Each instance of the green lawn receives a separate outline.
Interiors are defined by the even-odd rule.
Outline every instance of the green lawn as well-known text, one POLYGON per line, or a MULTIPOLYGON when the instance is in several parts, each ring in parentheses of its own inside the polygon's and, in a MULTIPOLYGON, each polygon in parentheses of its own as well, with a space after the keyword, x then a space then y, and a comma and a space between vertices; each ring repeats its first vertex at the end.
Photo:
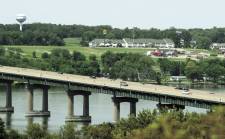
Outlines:
MULTIPOLYGON (((40 57, 43 52, 51 52, 52 49, 59 48, 68 49, 71 53, 74 51, 78 51, 82 53, 87 57, 92 54, 96 55, 99 59, 101 55, 107 51, 111 51, 117 53, 130 53, 128 52, 135 53, 146 54, 147 51, 152 50, 153 50, 153 48, 148 49, 144 48, 128 48, 130 49, 124 48, 97 48, 81 47, 80 42, 81 39, 79 38, 66 38, 64 40, 66 44, 65 46, 23 46, 25 45, 19 46, 14 46, 16 45, 8 46, 2 46, 6 48, 12 47, 16 48, 20 48, 22 49, 24 53, 23 55, 27 57, 31 57, 33 52, 35 51, 37 56, 40 57)), ((202 51, 206 52, 208 50, 192 49, 194 51, 202 51)), ((191 50, 190 48, 189 50, 191 50)), ((180 60, 179 58, 178 60, 180 60)))
POLYGON ((130 49, 124 48, 97 48, 81 47, 80 42, 79 44, 80 40, 79 38, 69 38, 65 39, 66 46, 23 46, 25 45, 17 46, 19 45, 4 46, 2 47, 8 48, 12 47, 17 48, 21 48, 23 51, 25 56, 30 57, 31 57, 33 52, 35 51, 38 57, 39 55, 40 57, 43 52, 49 52, 53 49, 58 48, 67 49, 71 52, 76 51, 78 51, 82 53, 86 56, 88 56, 92 54, 96 55, 99 59, 101 55, 107 51, 110 51, 118 53, 128 53, 128 52, 144 54, 149 50, 153 50, 152 49, 148 49, 134 48, 128 48, 130 49))

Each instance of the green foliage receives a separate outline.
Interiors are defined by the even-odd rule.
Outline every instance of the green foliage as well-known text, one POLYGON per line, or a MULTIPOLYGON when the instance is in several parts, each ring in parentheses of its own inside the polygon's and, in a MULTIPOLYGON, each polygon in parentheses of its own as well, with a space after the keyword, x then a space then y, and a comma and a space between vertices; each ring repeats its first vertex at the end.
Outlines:
POLYGON ((97 125, 84 126, 81 130, 77 130, 74 124, 70 123, 62 127, 58 133, 49 133, 37 124, 30 125, 27 130, 24 134, 18 134, 18 132, 12 130, 6 133, 4 129, 4 124, 0 119, 0 138, 3 139, 82 139, 145 139, 215 139, 225 139, 225 106, 212 108, 212 111, 204 114, 192 113, 187 112, 170 110, 171 111, 161 111, 153 110, 155 111, 145 110, 141 112, 135 117, 131 116, 126 119, 122 119, 116 123, 105 123, 97 125))
POLYGON ((0 117, 0 139, 4 139, 6 137, 6 133, 4 127, 5 129, 4 123, 0 117))
POLYGON ((43 52, 45 53, 42 53, 41 58, 44 59, 48 59, 49 58, 49 54, 47 52, 43 52))
POLYGON ((86 59, 86 58, 82 53, 75 51, 74 50, 72 57, 74 61, 85 61, 86 59))
POLYGON ((33 51, 32 56, 33 58, 37 58, 36 53, 36 51, 33 51))
POLYGON ((79 139, 79 135, 80 136, 78 131, 77 131, 75 127, 76 127, 73 123, 69 123, 64 126, 62 127, 61 128, 59 132, 59 138, 62 139, 79 139))
POLYGON ((38 124, 32 124, 28 126, 26 132, 26 133, 28 137, 28 139, 40 139, 44 138, 47 134, 47 131, 44 129, 38 124))
POLYGON ((192 83, 195 79, 198 80, 202 80, 203 76, 203 72, 202 68, 198 65, 197 64, 195 61, 189 61, 186 66, 185 69, 185 73, 187 77, 188 78, 192 80, 192 83))
POLYGON ((114 130, 114 125, 109 123, 105 123, 98 125, 94 126, 90 126, 86 127, 83 129, 84 135, 84 139, 91 139, 89 138, 96 139, 112 139, 113 137, 112 131, 114 130))
POLYGON ((3 56, 5 55, 5 48, 3 47, 4 48, 0 47, 0 55, 3 56))
POLYGON ((151 80, 155 80, 154 76, 152 75, 155 75, 155 71, 153 69, 154 64, 155 66, 155 62, 149 57, 143 55, 130 53, 122 53, 124 54, 117 53, 119 54, 113 53, 109 51, 102 55, 101 61, 103 66, 103 73, 106 74, 104 75, 109 74, 109 77, 113 79, 120 78, 124 80, 136 81, 151 80))
POLYGON ((11 131, 10 129, 7 133, 7 139, 25 139, 26 138, 25 135, 20 134, 16 131, 11 129, 11 131))

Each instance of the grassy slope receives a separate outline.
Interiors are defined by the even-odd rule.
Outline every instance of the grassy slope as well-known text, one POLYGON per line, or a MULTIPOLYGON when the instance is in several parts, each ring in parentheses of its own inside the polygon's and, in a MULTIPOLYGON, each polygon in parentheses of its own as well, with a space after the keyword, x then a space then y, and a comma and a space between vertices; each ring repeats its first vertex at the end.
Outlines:
MULTIPOLYGON (((82 53, 86 56, 88 56, 92 54, 96 55, 99 59, 101 55, 107 51, 110 51, 118 53, 122 53, 126 52, 126 53, 130 52, 135 53, 146 54, 147 51, 153 49, 139 48, 132 48, 126 49, 128 48, 97 48, 81 47, 80 42, 80 38, 66 38, 65 41, 66 45, 64 46, 23 46, 25 45, 19 46, 3 46, 6 48, 13 47, 17 48, 21 48, 24 52, 24 55, 28 57, 31 57, 33 52, 35 51, 38 57, 44 52, 49 52, 53 49, 58 48, 62 48, 67 49, 71 52, 76 51, 78 51, 82 53)), ((207 50, 203 50, 197 49, 193 51, 200 52, 208 52, 207 50)), ((185 60, 183 59, 179 59, 179 58, 175 60, 185 60)))
POLYGON ((17 46, 13 45, 9 46, 3 46, 6 48, 12 47, 19 48, 20 48, 25 52, 23 53, 29 57, 32 56, 32 52, 35 51, 37 55, 38 56, 39 56, 44 52, 49 52, 53 49, 58 48, 62 48, 67 49, 72 52, 74 51, 78 51, 82 53, 87 56, 91 55, 92 54, 96 55, 98 58, 104 53, 109 50, 117 53, 130 52, 132 52, 144 54, 149 50, 151 50, 152 49, 128 48, 130 49, 122 48, 97 48, 81 47, 79 43, 80 39, 69 38, 65 39, 66 45, 64 46, 23 46, 25 45, 17 46))

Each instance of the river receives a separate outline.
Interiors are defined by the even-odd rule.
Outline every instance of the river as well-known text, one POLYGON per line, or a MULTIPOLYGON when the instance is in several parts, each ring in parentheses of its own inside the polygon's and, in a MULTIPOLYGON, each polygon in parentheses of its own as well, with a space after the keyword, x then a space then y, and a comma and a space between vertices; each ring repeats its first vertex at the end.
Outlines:
MULTIPOLYGON (((26 95, 27 89, 24 87, 17 87, 13 86, 12 95, 12 101, 14 108, 14 113, 10 114, 11 113, 5 114, 7 113, 0 113, 0 116, 6 124, 6 128, 11 128, 17 130, 21 132, 25 131, 27 126, 31 121, 34 123, 38 123, 46 127, 53 132, 59 130, 61 126, 65 125, 65 119, 67 112, 67 98, 65 90, 61 88, 51 88, 49 91, 49 109, 51 112, 51 117, 47 118, 48 119, 39 117, 35 118, 25 118, 25 114, 27 110, 27 93, 26 95)), ((113 104, 111 99, 112 95, 93 93, 90 97, 90 114, 92 117, 92 124, 99 124, 105 122, 112 122, 113 117, 113 104)), ((152 109, 156 108, 157 102, 150 101, 146 100, 140 100, 137 104, 137 113, 145 109, 152 109)), ((41 90, 35 90, 34 95, 34 110, 40 110, 42 105, 42 94, 41 90)), ((76 115, 81 115, 83 106, 82 105, 83 100, 81 96, 76 96, 74 102, 75 102, 74 107, 76 115)), ((121 108, 121 114, 120 112, 122 118, 126 118, 129 113, 129 103, 122 103, 121 108)), ((4 87, 0 85, 0 106, 5 106, 5 98, 4 87)), ((219 88, 201 88, 202 90, 206 90, 210 89, 210 91, 221 93, 225 92, 224 86, 219 88)), ((194 112, 205 112, 207 110, 190 107, 186 107, 185 111, 194 112)), ((77 124, 80 125, 82 124, 77 124)))

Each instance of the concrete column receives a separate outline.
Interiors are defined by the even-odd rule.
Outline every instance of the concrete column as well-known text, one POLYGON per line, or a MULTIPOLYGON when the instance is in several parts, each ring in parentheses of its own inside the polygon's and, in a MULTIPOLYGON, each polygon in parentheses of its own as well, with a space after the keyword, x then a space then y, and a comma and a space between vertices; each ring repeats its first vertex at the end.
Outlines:
POLYGON ((12 113, 11 112, 7 112, 6 115, 6 119, 5 126, 6 124, 6 129, 10 129, 11 127, 11 123, 12 119, 11 116, 12 118, 12 113))
POLYGON ((32 112, 33 110, 33 87, 29 85, 28 88, 28 112, 32 112))
POLYGON ((120 120, 120 103, 116 101, 113 101, 114 105, 114 115, 113 113, 114 118, 113 116, 114 122, 116 122, 120 120))
POLYGON ((6 108, 11 108, 12 106, 12 82, 7 82, 6 85, 6 108))
POLYGON ((67 94, 68 98, 68 117, 73 117, 74 115, 74 99, 73 95, 68 92, 67 94))
POLYGON ((136 102, 130 102, 130 115, 136 116, 136 102))
POLYGON ((42 104, 42 111, 44 112, 48 112, 48 90, 49 88, 48 87, 44 87, 43 89, 43 93, 42 104))
POLYGON ((29 126, 33 124, 34 122, 34 118, 32 117, 27 117, 27 126, 29 126))
POLYGON ((42 117, 42 125, 43 129, 47 130, 48 128, 48 117, 42 117))
POLYGON ((84 95, 83 98, 83 116, 89 116, 89 95, 84 95))

